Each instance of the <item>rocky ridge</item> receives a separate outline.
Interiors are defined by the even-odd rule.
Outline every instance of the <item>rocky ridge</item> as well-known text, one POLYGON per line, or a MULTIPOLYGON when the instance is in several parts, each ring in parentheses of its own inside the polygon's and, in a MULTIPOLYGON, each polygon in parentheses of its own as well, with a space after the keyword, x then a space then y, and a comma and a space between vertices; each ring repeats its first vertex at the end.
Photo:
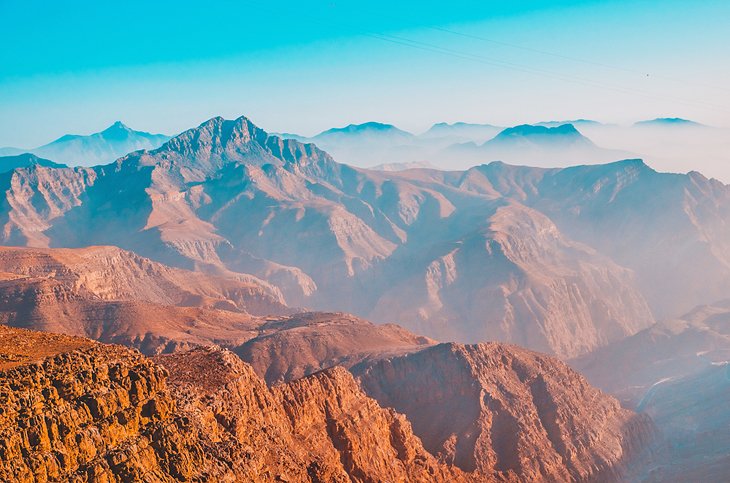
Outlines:
POLYGON ((348 372, 337 368, 271 391, 237 356, 219 349, 199 349, 183 354, 160 357, 159 365, 130 349, 94 343, 88 340, 0 327, 0 344, 4 360, 0 370, 0 396, 4 404, 0 419, 0 477, 6 481, 211 481, 457 481, 465 477, 457 470, 440 464, 423 449, 404 418, 365 397, 348 372), (36 345, 44 348, 43 353, 33 352, 36 345))
POLYGON ((352 368, 366 392, 384 406, 393 408, 407 416, 427 449, 440 458, 466 471, 522 481, 614 481, 621 478, 626 466, 655 437, 651 420, 622 408, 617 401, 589 385, 584 378, 560 361, 517 347, 494 343, 472 345, 442 344, 404 355, 387 358, 352 368))

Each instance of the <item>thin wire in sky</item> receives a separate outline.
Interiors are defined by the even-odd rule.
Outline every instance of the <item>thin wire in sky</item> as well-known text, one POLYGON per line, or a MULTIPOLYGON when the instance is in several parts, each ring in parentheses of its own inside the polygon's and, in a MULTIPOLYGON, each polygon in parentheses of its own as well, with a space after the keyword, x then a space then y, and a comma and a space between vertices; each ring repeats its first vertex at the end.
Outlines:
MULTIPOLYGON (((411 48, 430 52, 479 63, 528 73, 534 75, 546 77, 572 83, 625 94, 643 97, 649 99, 666 101, 729 113, 730 108, 707 102, 683 99, 667 96, 659 95, 633 88, 615 85, 532 67, 516 63, 461 51, 431 43, 424 42, 408 38, 401 35, 386 34, 368 31, 358 31, 352 33, 411 48)), ((308 20, 326 27, 330 27, 331 23, 324 20, 319 16, 315 17, 308 12, 297 14, 307 16, 308 20)), ((276 15, 282 14, 272 9, 267 5, 254 0, 244 0, 250 4, 254 4, 276 15)))
POLYGON ((404 37, 387 34, 364 33, 363 35, 397 44, 441 54, 472 61, 519 71, 572 83, 639 96, 655 100, 669 101, 697 107, 707 108, 730 113, 730 109, 715 104, 658 95, 632 88, 608 84, 574 76, 570 76, 497 59, 447 48, 434 44, 418 41, 404 37))
MULTIPOLYGON (((730 92, 730 88, 706 83, 700 83, 658 74, 648 71, 642 71, 625 67, 563 54, 535 48, 501 40, 497 40, 480 35, 471 34, 440 26, 424 26, 423 28, 448 34, 521 50, 524 51, 584 64, 622 72, 629 73, 643 77, 650 77, 690 86, 698 86, 730 92)), ((404 19, 380 11, 376 14, 381 17, 385 17, 397 21, 404 21, 404 19)), ((363 13, 371 14, 374 12, 361 9, 359 11, 363 13)))

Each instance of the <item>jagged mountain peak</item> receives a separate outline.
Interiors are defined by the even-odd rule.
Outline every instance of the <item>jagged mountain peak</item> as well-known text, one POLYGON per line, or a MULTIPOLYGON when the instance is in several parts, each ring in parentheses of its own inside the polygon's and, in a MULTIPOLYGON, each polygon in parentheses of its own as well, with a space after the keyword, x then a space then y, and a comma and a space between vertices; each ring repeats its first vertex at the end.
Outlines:
POLYGON ((116 121, 102 132, 109 132, 122 130, 127 131, 132 131, 132 129, 130 128, 121 121, 117 120, 119 121, 116 121))
POLYGON ((312 144, 304 144, 298 141, 271 135, 256 125, 244 115, 230 121, 218 115, 176 136, 157 149, 146 153, 134 153, 121 161, 138 163, 142 165, 158 165, 171 162, 178 168, 182 170, 183 178, 189 181, 200 180, 212 175, 224 166, 231 163, 259 166, 272 165, 293 169, 321 163, 330 164, 334 162, 329 155, 312 144))

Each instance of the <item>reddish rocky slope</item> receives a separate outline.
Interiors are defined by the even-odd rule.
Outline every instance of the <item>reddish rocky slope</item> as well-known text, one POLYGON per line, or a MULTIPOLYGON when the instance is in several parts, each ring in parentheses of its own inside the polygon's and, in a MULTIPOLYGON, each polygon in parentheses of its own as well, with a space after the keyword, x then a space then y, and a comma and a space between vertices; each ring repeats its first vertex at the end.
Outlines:
POLYGON ((334 369, 270 391, 248 366, 230 353, 203 349, 159 359, 167 369, 126 348, 98 344, 88 340, 0 327, 0 395, 3 405, 0 422, 0 478, 4 481, 152 481, 457 481, 464 478, 460 471, 440 464, 424 450, 405 418, 367 398, 346 370, 334 369))

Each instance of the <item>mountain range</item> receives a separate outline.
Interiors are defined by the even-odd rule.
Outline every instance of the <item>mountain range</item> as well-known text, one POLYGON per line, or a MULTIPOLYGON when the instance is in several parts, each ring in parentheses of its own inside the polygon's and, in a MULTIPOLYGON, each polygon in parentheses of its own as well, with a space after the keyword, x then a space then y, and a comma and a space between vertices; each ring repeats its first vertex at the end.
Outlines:
MULTIPOLYGON (((718 479, 727 467, 724 436, 727 350, 727 293, 729 287, 730 187, 696 173, 659 173, 639 159, 548 169, 493 162, 454 172, 418 167, 402 171, 375 171, 342 164, 313 144, 272 136, 244 117, 232 121, 215 117, 151 150, 134 151, 107 165, 67 167, 32 155, 0 159, 2 190, 0 268, 0 325, 0 352, 0 445, 2 478, 69 479, 91 474, 116 480, 123 475, 147 475, 154 481, 241 477, 311 481, 387 480, 420 481, 581 481, 718 479), (55 416, 39 426, 27 402, 34 401, 55 416), (132 347, 153 359, 121 347, 23 329, 61 333, 132 347), (620 402, 590 385, 617 395, 620 402)), ((493 145, 530 142, 589 143, 573 126, 513 127, 496 136, 493 145)), ((374 136, 390 128, 372 125, 374 136)))
MULTIPOLYGON (((316 145, 334 156, 338 161, 357 166, 363 166, 427 164, 448 169, 462 168, 489 161, 498 160, 515 163, 528 163, 540 166, 552 166, 562 163, 588 162, 593 163, 611 161, 627 157, 630 153, 599 148, 578 132, 571 123, 550 122, 504 128, 488 124, 449 123, 438 123, 422 134, 415 135, 388 124, 370 122, 327 130, 310 138, 283 133, 282 137, 316 145)), ((577 120, 578 125, 601 125, 595 121, 577 120)))
POLYGON ((552 167, 567 164, 593 164, 618 160, 634 156, 630 152, 600 148, 577 130, 573 124, 560 124, 550 128, 553 123, 544 123, 548 125, 522 125, 505 129, 483 144, 467 143, 450 146, 444 154, 450 162, 463 166, 471 166, 487 160, 500 160, 518 164, 525 164, 533 166, 552 167))
POLYGON ((43 247, 78 247, 113 244, 170 265, 217 274, 249 274, 277 288, 288 305, 350 312, 381 322, 397 322, 414 331, 438 339, 465 342, 500 340, 571 358, 637 332, 660 320, 725 297, 730 273, 726 252, 729 188, 695 173, 680 175, 658 173, 637 160, 562 169, 525 168, 493 163, 458 172, 417 169, 394 173, 371 171, 340 164, 315 146, 268 135, 245 118, 229 121, 215 118, 151 151, 131 153, 112 164, 93 168, 21 168, 0 176, 5 195, 2 242, 11 245, 43 247))

